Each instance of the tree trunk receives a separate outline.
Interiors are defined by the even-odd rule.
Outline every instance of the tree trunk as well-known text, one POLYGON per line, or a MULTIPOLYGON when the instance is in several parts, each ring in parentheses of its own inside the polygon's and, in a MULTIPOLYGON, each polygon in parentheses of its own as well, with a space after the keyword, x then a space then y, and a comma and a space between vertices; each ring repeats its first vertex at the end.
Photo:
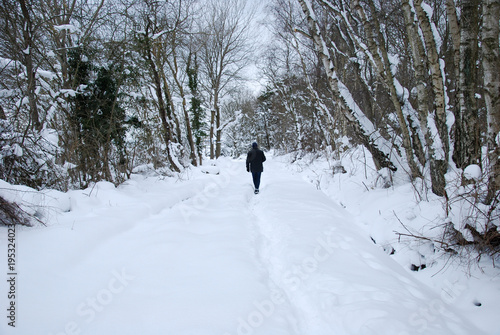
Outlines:
POLYGON ((188 141, 190 149, 190 156, 191 162, 194 166, 198 166, 197 154, 197 150, 196 146, 194 142, 191 124, 187 107, 187 103, 182 89, 181 88, 182 101, 182 105, 186 127, 186 134, 188 141))
POLYGON ((33 35, 32 23, 29 10, 25 0, 19 0, 23 16, 22 25, 23 23, 23 34, 24 50, 22 50, 24 62, 23 62, 26 67, 27 81, 27 92, 29 104, 31 123, 31 128, 40 131, 44 125, 40 122, 35 92, 36 84, 35 67, 33 63, 33 53, 34 49, 32 37, 33 35))
POLYGON ((458 167, 463 168, 471 164, 477 164, 481 165, 481 155, 480 132, 478 121, 478 114, 476 97, 477 77, 478 46, 479 24, 479 0, 462 0, 460 26, 461 24, 460 55, 460 67, 459 88, 458 93, 460 110, 456 125, 454 160, 458 167))
POLYGON ((455 80, 459 81, 460 73, 460 29, 457 16, 455 4, 455 0, 446 0, 446 6, 447 20, 450 32, 452 42, 453 50, 453 58, 455 74, 455 80))
POLYGON ((450 109, 452 110, 455 120, 454 125, 450 130, 450 152, 455 163, 457 163, 455 152, 458 147, 458 144, 461 124, 459 94, 460 66, 460 29, 455 2, 455 0, 446 0, 446 10, 448 26, 449 38, 451 42, 452 57, 453 61, 445 63, 447 67, 452 67, 453 71, 449 71, 447 77, 447 88, 449 99, 450 109))
POLYGON ((187 107, 187 103, 183 85, 180 81, 178 77, 177 55, 174 49, 173 54, 173 64, 169 63, 170 68, 172 72, 180 96, 182 100, 182 105, 184 120, 186 128, 186 135, 190 149, 190 158, 191 162, 194 166, 198 166, 197 156, 197 152, 195 144, 193 139, 193 135, 192 131, 191 124, 187 107))
MULTIPOLYGON (((410 5, 408 0, 403 0, 402 4, 406 23, 407 34, 412 52, 415 75, 417 82, 417 91, 418 115, 421 127, 424 134, 430 167, 430 174, 433 193, 439 196, 445 196, 445 175, 448 164, 448 157, 449 148, 442 147, 437 148, 441 153, 436 157, 435 143, 431 128, 435 127, 438 131, 441 139, 441 143, 448 143, 448 135, 446 121, 441 124, 446 130, 441 129, 435 125, 437 123, 433 116, 429 117, 431 113, 429 110, 428 103, 429 98, 427 89, 426 76, 427 69, 425 64, 429 64, 433 68, 431 71, 433 78, 433 82, 437 81, 435 93, 435 108, 441 105, 441 99, 438 99, 437 94, 441 94, 444 101, 444 89, 442 84, 441 73, 435 76, 435 71, 440 71, 436 49, 433 37, 427 35, 430 31, 430 22, 427 21, 426 28, 421 28, 426 39, 433 38, 427 44, 427 54, 415 24, 415 14, 410 5), (430 128, 428 123, 433 123, 430 128)), ((418 17, 420 23, 427 18, 421 7, 421 3, 416 0, 415 7, 418 3, 420 13, 418 17)), ((445 113, 445 106, 443 101, 442 112, 445 113)))
POLYGON ((178 143, 182 145, 182 134, 180 128, 180 123, 175 110, 175 106, 173 102, 171 91, 170 87, 166 79, 164 72, 162 70, 161 74, 161 78, 163 82, 163 91, 165 96, 166 104, 165 103, 166 111, 166 115, 167 119, 171 126, 171 139, 174 143, 178 143), (172 130, 175 128, 175 131, 172 130))
POLYGON ((500 18, 500 0, 484 0, 483 7, 482 44, 483 62, 484 78, 483 76, 485 102, 487 113, 488 130, 487 135, 488 157, 489 162, 486 170, 489 178, 488 194, 486 202, 491 203, 500 188, 500 162, 499 158, 500 154, 500 62, 499 42, 500 32, 499 22, 500 18))
POLYGON ((264 111, 263 115, 263 119, 265 135, 266 142, 266 146, 269 150, 271 147, 270 135, 269 131, 268 122, 264 111))
POLYGON ((172 169, 177 172, 180 172, 180 169, 174 161, 170 149, 170 145, 172 137, 171 127, 167 119, 166 105, 163 98, 161 78, 155 65, 151 52, 150 45, 147 45, 146 55, 148 64, 150 68, 155 89, 156 96, 158 101, 159 115, 162 123, 163 131, 167 154, 167 158, 172 169))
POLYGON ((214 160, 215 156, 214 135, 215 127, 215 116, 216 112, 215 110, 211 110, 210 132, 209 136, 210 140, 210 159, 214 160))
POLYGON ((447 124, 445 94, 444 84, 438 52, 433 32, 432 30, 430 18, 421 6, 423 0, 415 0, 414 2, 416 11, 426 48, 426 54, 431 74, 434 97, 435 118, 439 136, 441 141, 444 157, 438 157, 439 160, 443 160, 447 163, 449 160, 449 130, 447 124))
POLYGON ((215 105, 216 113, 216 118, 215 122, 216 126, 216 158, 219 158, 221 155, 221 147, 222 141, 221 137, 222 133, 221 124, 221 119, 220 108, 218 104, 215 105))

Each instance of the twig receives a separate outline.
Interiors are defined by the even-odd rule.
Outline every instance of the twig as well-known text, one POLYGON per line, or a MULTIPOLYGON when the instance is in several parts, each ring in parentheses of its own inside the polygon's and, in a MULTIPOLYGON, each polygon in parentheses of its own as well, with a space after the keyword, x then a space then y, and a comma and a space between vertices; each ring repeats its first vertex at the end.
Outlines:
POLYGON ((445 248, 449 248, 450 247, 449 244, 443 241, 436 240, 426 237, 418 235, 416 235, 413 233, 404 225, 395 212, 394 210, 393 212, 394 214, 397 219, 403 227, 409 234, 399 233, 401 232, 394 231, 399 237, 404 236, 412 237, 417 239, 421 239, 436 243, 439 243, 441 246, 442 247, 443 245, 447 247, 445 248))
POLYGON ((38 218, 33 215, 30 215, 30 217, 34 219, 46 227, 47 227, 46 223, 45 223, 38 218))
POLYGON ((406 231, 410 234, 414 236, 414 235, 402 222, 399 218, 394 210, 393 209, 393 213, 397 219, 406 231))
POLYGON ((413 234, 408 234, 400 233, 396 231, 393 232, 397 234, 397 235, 402 236, 412 237, 414 238, 426 240, 431 242, 440 243, 441 245, 445 245, 448 249, 449 245, 449 244, 443 241, 436 240, 426 237, 413 234))
POLYGON ((364 185, 368 192, 371 191, 369 189, 364 182, 361 183, 364 185))

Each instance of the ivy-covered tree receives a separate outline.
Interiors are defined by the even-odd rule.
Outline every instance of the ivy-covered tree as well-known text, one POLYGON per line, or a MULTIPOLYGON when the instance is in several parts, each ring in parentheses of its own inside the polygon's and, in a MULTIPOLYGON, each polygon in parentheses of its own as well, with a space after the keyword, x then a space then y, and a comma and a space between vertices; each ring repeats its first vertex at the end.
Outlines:
POLYGON ((200 165, 202 161, 203 143, 204 138, 207 136, 206 129, 206 124, 204 120, 206 116, 202 106, 202 100, 200 99, 200 95, 198 91, 198 67, 197 58, 195 54, 190 53, 188 57, 186 73, 187 73, 189 80, 188 85, 192 95, 190 103, 191 124, 193 135, 195 139, 195 143, 199 157, 200 165))
POLYGON ((68 92, 72 96, 69 100, 71 105, 69 117, 69 129, 66 140, 73 145, 64 145, 71 150, 64 155, 71 162, 76 164, 76 174, 72 174, 73 178, 77 178, 81 188, 85 187, 89 182, 103 180, 113 181, 115 176, 111 169, 112 153, 116 152, 119 165, 125 165, 125 149, 126 117, 124 109, 119 105, 118 98, 121 79, 121 66, 112 64, 100 68, 94 67, 82 48, 75 48, 69 52, 69 68, 75 90, 68 92))

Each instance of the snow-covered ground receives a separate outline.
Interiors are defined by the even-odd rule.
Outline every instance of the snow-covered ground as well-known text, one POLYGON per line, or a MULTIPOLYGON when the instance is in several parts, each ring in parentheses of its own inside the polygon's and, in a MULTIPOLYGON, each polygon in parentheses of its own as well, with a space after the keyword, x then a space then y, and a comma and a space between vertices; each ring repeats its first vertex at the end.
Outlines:
MULTIPOLYGON (((118 188, 104 181, 84 191, 36 193, 21 193, 34 202, 47 203, 49 207, 38 213, 49 225, 30 228, 18 228, 16 232, 16 328, 7 325, 8 284, 4 279, 0 285, 2 318, 0 334, 92 334, 135 334, 215 335, 254 334, 280 335, 365 334, 397 335, 420 334, 498 334, 495 316, 499 316, 500 279, 495 269, 487 268, 487 273, 473 272, 473 277, 466 277, 458 266, 438 271, 443 257, 425 261, 428 268, 413 273, 407 265, 415 263, 411 252, 403 250, 385 225, 395 225, 390 211, 404 215, 401 220, 414 221, 433 213, 432 203, 407 203, 414 198, 410 185, 386 189, 365 187, 360 179, 340 180, 350 174, 319 177, 318 172, 328 168, 327 163, 288 166, 285 158, 268 157, 262 179, 261 194, 254 196, 250 175, 246 173, 243 160, 219 159, 216 167, 193 168, 177 178, 149 177, 137 174, 118 188), (392 255, 387 251, 389 246, 397 251, 392 255)), ((0 237, 3 268, 7 267, 7 228, 0 227, 0 237)), ((418 257, 430 257, 429 245, 423 244, 418 257)), ((11 199, 21 195, 2 190, 1 194, 11 199)))

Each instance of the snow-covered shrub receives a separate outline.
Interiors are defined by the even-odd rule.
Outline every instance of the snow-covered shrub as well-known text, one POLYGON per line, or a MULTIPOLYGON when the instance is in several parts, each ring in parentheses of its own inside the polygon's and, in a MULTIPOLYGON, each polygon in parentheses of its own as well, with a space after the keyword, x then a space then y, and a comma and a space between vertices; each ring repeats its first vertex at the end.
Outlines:
POLYGON ((18 132, 14 128, 7 120, 0 120, 0 178, 12 184, 22 184, 37 189, 48 187, 59 189, 66 189, 66 174, 64 169, 56 164, 55 160, 58 150, 55 142, 57 138, 53 131, 46 129, 39 133, 28 131, 24 134, 18 132))
POLYGON ((450 177, 448 181, 448 191, 450 195, 446 205, 449 219, 449 223, 446 228, 446 238, 448 243, 460 247, 473 248, 479 255, 486 254, 496 258, 500 252, 500 232, 498 228, 500 224, 500 192, 497 192, 495 196, 488 202, 488 174, 482 172, 478 165, 470 165, 464 169, 461 174, 455 173, 454 178, 450 177))
POLYGON ((5 225, 29 225, 29 220, 25 212, 24 212, 14 203, 8 201, 1 196, 0 197, 0 224, 5 225))

